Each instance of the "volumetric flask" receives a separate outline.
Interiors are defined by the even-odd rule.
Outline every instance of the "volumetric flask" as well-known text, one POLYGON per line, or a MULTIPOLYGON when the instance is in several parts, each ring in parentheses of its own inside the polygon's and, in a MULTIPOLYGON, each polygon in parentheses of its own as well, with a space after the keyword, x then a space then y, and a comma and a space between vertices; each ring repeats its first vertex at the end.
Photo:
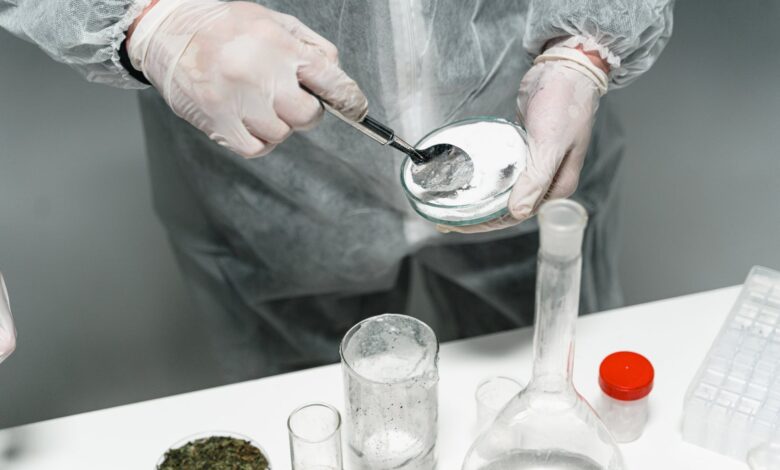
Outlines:
POLYGON ((292 470, 342 470, 341 417, 338 411, 330 405, 319 403, 314 403, 299 407, 291 413, 288 419, 288 425, 292 470))
POLYGON ((344 337, 340 349, 345 388, 346 412, 347 467, 351 470, 433 470, 436 465, 436 445, 438 416, 437 383, 438 342, 433 331, 421 321, 404 315, 385 314, 367 319, 353 327, 344 337))
POLYGON ((588 215, 581 205, 571 200, 559 199, 544 203, 539 212, 540 241, 535 302, 534 351, 533 375, 527 387, 510 401, 470 448, 463 465, 463 470, 565 470, 622 470, 624 466, 619 449, 604 425, 583 397, 575 390, 572 380, 575 324, 578 312, 581 270, 581 246, 588 215))

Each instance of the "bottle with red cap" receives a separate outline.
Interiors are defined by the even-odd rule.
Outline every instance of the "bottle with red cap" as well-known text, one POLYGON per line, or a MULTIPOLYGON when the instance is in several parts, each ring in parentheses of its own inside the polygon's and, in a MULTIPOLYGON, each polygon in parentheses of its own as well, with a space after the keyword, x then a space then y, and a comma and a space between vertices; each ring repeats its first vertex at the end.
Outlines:
POLYGON ((654 369, 649 360, 640 354, 627 351, 621 351, 610 354, 602 361, 599 371, 599 384, 603 393, 597 407, 597 411, 616 441, 622 443, 634 441, 640 437, 646 425, 649 414, 648 402, 654 379, 654 369))

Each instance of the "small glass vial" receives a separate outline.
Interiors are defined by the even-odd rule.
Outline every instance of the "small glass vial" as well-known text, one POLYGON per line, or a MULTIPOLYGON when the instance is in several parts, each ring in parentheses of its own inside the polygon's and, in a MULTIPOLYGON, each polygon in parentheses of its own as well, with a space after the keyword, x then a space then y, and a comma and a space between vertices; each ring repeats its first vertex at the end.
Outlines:
POLYGON ((477 409, 477 428, 480 432, 488 427, 495 420, 499 413, 512 398, 522 391, 523 387, 519 382, 511 378, 502 376, 495 376, 483 380, 477 387, 475 393, 475 397, 477 409))
POLYGON ((599 415, 617 442, 624 443, 634 441, 640 437, 648 420, 648 397, 653 387, 654 373, 653 367, 649 360, 637 353, 625 351, 609 354, 602 362, 599 371, 599 384, 603 393, 599 401, 597 408, 599 415))

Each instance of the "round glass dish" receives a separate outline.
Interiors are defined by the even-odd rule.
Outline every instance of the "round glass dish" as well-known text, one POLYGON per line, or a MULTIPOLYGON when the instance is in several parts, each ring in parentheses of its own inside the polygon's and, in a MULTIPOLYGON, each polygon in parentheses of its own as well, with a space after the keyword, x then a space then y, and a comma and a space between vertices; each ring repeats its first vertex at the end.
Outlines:
POLYGON ((427 191, 415 183, 411 175, 412 161, 407 157, 401 165, 401 182, 405 195, 416 212, 426 219, 435 223, 457 226, 474 225, 500 217, 507 213, 507 203, 513 186, 518 176, 525 168, 528 155, 527 134, 522 127, 504 119, 486 116, 479 116, 456 121, 434 130, 422 138, 414 147, 423 148, 440 143, 448 143, 458 146, 468 153, 474 163, 475 173, 471 185, 454 191, 444 192, 427 191))
POLYGON ((177 441, 172 445, 164 450, 157 462, 154 468, 157 469, 161 467, 169 450, 179 448, 190 442, 211 437, 226 437, 246 441, 259 450, 268 463, 267 470, 272 470, 272 467, 268 453, 254 440, 244 435, 238 433, 226 431, 214 431, 210 432, 206 431, 190 435, 177 441))

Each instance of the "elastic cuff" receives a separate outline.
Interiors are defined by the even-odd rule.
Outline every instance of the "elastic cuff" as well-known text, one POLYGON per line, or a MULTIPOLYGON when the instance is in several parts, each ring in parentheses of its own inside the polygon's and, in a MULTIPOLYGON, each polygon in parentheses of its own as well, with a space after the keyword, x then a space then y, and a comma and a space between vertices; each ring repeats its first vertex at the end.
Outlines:
POLYGON ((121 53, 120 51, 126 39, 126 32, 135 19, 147 7, 151 0, 135 0, 130 6, 125 13, 116 23, 111 26, 111 62, 119 74, 123 81, 130 83, 139 81, 122 62, 121 53))
POLYGON ((619 56, 615 55, 606 47, 600 44, 592 38, 578 35, 570 37, 555 45, 558 46, 576 48, 582 45, 582 49, 587 52, 597 52, 601 58, 609 64, 611 70, 616 70, 620 68, 622 62, 619 56))
POLYGON ((127 50, 127 40, 124 40, 121 44, 118 53, 118 58, 120 63, 129 74, 133 78, 146 85, 152 85, 142 72, 134 68, 130 60, 127 50))
POLYGON ((564 66, 578 71, 592 80, 598 90, 600 96, 603 96, 608 90, 609 78, 605 72, 590 61, 590 60, 582 51, 559 45, 550 48, 540 55, 534 60, 534 64, 538 64, 550 61, 561 61, 564 66))

